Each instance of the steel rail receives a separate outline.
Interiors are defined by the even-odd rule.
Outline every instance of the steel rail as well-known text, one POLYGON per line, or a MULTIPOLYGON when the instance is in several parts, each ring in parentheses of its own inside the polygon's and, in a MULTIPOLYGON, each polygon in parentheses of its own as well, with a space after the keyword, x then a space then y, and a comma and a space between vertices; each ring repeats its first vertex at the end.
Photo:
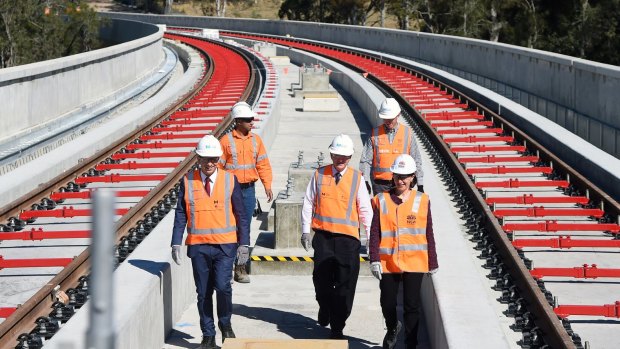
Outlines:
MULTIPOLYGON (((64 297, 64 291, 77 285, 80 278, 88 273, 89 267, 90 247, 85 250, 27 301, 16 309, 4 322, 0 323, 0 349, 7 349, 15 347, 17 337, 23 333, 29 333, 39 317, 46 316, 51 312, 53 303, 64 297)), ((11 216, 17 216, 23 206, 27 206, 46 197, 78 176, 122 148, 127 144, 158 124, 185 104, 201 89, 207 84, 216 68, 213 62, 206 52, 194 47, 201 51, 208 64, 208 70, 195 89, 184 95, 180 102, 170 107, 157 119, 138 131, 97 153, 83 164, 79 164, 73 167, 60 176, 45 183, 42 189, 35 189, 20 199, 0 209, 0 222, 11 216)), ((147 195, 129 210, 116 224, 116 231, 115 244, 128 235, 128 231, 151 210, 152 206, 164 197, 196 163, 196 155, 193 151, 147 195)), ((248 84, 240 100, 245 100, 249 98, 257 87, 256 82, 255 69, 248 53, 234 46, 218 42, 212 42, 232 50, 244 58, 249 67, 250 75, 248 84)), ((232 125, 232 119, 228 115, 216 128, 213 133, 216 137, 222 135, 232 125)))
MULTIPOLYGON (((534 321, 546 343, 552 348, 576 348, 574 343, 538 285, 505 232, 500 221, 496 218, 483 196, 447 144, 426 119, 408 102, 407 98, 370 73, 367 78, 389 94, 396 97, 409 115, 408 120, 418 126, 441 156, 460 185, 474 209, 483 214, 477 228, 485 230, 497 249, 522 298, 526 301, 528 310, 535 315, 534 321)), ((227 32, 223 32, 222 36, 231 33, 233 37, 241 35, 257 39, 278 39, 278 44, 284 45, 281 41, 297 42, 336 50, 340 52, 354 53, 358 57, 365 58, 397 68, 414 76, 425 79, 428 83, 452 95, 459 100, 492 120, 495 125, 502 128, 504 132, 513 135, 526 145, 528 149, 536 151, 543 162, 551 163, 556 174, 569 179, 572 187, 584 193, 594 202, 598 202, 611 217, 617 217, 620 213, 620 205, 598 187, 540 144, 497 113, 483 105, 451 85, 394 59, 389 59, 381 55, 376 55, 365 52, 360 52, 334 45, 306 41, 301 39, 284 38, 270 35, 227 32)), ((298 49, 312 52, 336 61, 360 73, 366 72, 354 64, 308 48, 297 47, 298 49)))

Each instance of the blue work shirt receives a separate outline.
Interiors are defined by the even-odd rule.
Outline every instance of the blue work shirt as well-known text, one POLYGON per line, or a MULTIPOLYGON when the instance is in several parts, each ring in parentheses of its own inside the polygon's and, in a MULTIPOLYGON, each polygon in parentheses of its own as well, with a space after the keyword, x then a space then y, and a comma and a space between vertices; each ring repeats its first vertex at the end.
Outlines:
MULTIPOLYGON (((249 225, 248 220, 251 218, 247 216, 244 208, 243 197, 240 185, 235 177, 234 182, 234 186, 231 200, 232 208, 236 221, 237 243, 224 244, 219 245, 228 256, 235 252, 238 245, 249 245, 249 225)), ((175 218, 171 242, 171 245, 182 245, 183 237, 187 223, 187 218, 185 198, 185 181, 181 181, 178 192, 178 200, 175 212, 175 218)), ((188 256, 192 257, 194 248, 201 245, 188 245, 188 256)))

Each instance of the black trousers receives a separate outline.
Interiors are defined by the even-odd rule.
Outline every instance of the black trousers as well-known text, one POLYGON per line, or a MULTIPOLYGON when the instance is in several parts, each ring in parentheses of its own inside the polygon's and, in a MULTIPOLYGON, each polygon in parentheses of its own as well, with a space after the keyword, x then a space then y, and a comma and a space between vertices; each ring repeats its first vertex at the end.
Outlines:
POLYGON ((341 234, 337 234, 316 230, 312 243, 314 251, 314 260, 313 281, 315 289, 316 299, 322 311, 328 311, 330 318, 330 326, 333 331, 342 331, 349 316, 352 308, 359 271, 360 263, 359 251, 360 243, 358 239, 341 234))
POLYGON ((403 306, 404 310, 405 342, 408 349, 416 348, 420 314, 420 294, 422 279, 425 273, 410 273, 406 272, 401 274, 395 273, 384 273, 380 282, 380 291, 381 289, 380 302, 384 318, 388 329, 393 329, 397 324, 397 299, 400 282, 403 286, 403 306))

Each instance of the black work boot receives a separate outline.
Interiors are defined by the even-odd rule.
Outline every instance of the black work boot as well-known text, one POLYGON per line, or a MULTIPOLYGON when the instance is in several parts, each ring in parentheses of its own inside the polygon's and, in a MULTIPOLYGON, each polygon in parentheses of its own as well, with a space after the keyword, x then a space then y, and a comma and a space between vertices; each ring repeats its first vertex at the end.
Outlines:
POLYGON ((388 329, 383 341, 383 349, 391 349, 395 348, 397 341, 398 334, 400 331, 402 327, 401 321, 397 321, 396 327, 392 328, 388 328, 388 329))
POLYGON ((318 316, 317 321, 320 326, 325 327, 329 325, 330 319, 330 315, 328 310, 324 308, 319 308, 318 316))
POLYGON ((246 270, 246 266, 244 265, 236 265, 234 271, 234 281, 235 281, 239 283, 250 283, 250 277, 246 270))
POLYGON ((218 328, 219 327, 222 334, 222 343, 228 338, 236 338, 236 337, 231 325, 224 325, 218 324, 218 328))
POLYGON ((204 336, 200 346, 200 349, 217 349, 215 338, 215 336, 204 336))

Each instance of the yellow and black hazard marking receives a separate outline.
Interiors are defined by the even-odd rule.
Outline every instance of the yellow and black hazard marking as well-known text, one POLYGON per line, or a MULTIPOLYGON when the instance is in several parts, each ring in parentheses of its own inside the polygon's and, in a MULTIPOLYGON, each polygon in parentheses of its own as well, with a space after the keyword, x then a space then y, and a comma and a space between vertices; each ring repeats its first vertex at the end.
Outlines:
MULTIPOLYGON (((283 256, 251 256, 251 260, 254 261, 280 262, 314 262, 313 257, 309 257, 283 256)), ((360 256, 360 261, 367 261, 370 259, 365 256, 360 256)))

